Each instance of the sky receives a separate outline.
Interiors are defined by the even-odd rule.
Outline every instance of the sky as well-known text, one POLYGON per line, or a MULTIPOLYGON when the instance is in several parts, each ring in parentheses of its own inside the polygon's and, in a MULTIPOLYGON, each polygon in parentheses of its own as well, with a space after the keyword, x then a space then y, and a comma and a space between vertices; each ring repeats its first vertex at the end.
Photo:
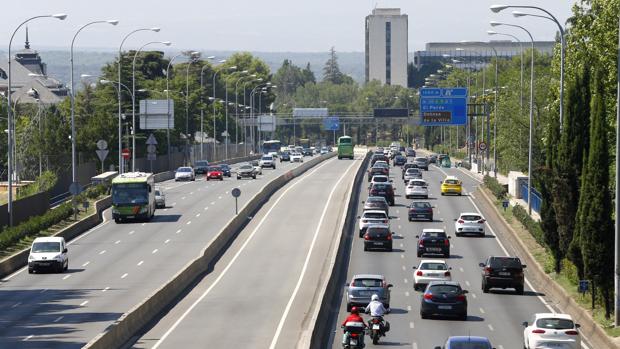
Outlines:
MULTIPOLYGON (((74 49, 96 49, 117 50, 123 37, 134 29, 149 27, 161 27, 160 33, 144 32, 133 35, 126 43, 125 48, 132 49, 151 41, 172 41, 174 50, 193 49, 208 53, 208 51, 323 52, 333 46, 340 52, 364 52, 364 18, 376 7, 399 7, 409 18, 409 51, 423 50, 425 43, 468 40, 488 40, 489 21, 494 20, 522 25, 531 31, 535 40, 553 40, 557 29, 553 22, 538 18, 514 18, 508 9, 496 15, 489 10, 491 4, 530 5, 543 7, 552 13, 564 25, 576 0, 338 0, 151 0, 30 0, 26 1, 7 1, 2 5, 3 17, 0 33, 0 50, 5 51, 11 34, 20 23, 30 17, 43 14, 62 13, 69 14, 65 21, 49 18, 37 19, 29 24, 31 46, 36 49, 68 48, 77 29, 84 24, 96 20, 119 19, 119 25, 99 24, 88 27, 80 33, 74 49)), ((15 36, 13 48, 23 47, 24 35, 22 30, 15 36)), ((501 29, 526 39, 522 33, 501 29)))

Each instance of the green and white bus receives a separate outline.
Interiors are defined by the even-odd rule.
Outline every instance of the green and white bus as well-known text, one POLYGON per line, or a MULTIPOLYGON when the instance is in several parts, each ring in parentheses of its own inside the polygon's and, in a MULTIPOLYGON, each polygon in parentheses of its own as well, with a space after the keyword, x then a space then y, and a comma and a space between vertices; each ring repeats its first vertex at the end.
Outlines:
POLYGON ((338 138, 337 150, 338 152, 338 159, 347 158, 354 159, 354 149, 353 151, 354 146, 353 142, 352 137, 348 136, 343 136, 338 138))
POLYGON ((152 173, 132 172, 124 173, 116 177, 112 180, 112 214, 116 224, 124 220, 150 220, 154 215, 156 207, 155 198, 155 187, 154 176, 152 173))

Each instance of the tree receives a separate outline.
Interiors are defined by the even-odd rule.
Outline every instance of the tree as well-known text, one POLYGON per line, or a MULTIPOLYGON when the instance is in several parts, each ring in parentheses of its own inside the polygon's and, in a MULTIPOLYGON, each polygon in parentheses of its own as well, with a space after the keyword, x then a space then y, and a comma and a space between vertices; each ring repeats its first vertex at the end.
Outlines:
POLYGON ((554 258, 554 268, 557 273, 561 268, 561 263, 563 256, 559 250, 560 238, 558 232, 558 223, 553 197, 553 177, 557 154, 555 149, 559 135, 559 122, 555 117, 549 125, 548 136, 546 143, 545 160, 545 166, 543 166, 536 171, 538 178, 538 189, 542 198, 541 212, 540 213, 541 219, 540 223, 545 243, 551 252, 554 258))
POLYGON ((342 73, 339 68, 337 55, 334 46, 330 50, 330 57, 326 63, 323 69, 323 82, 329 82, 333 84, 350 84, 354 83, 353 79, 349 76, 342 73))
MULTIPOLYGON (((581 256, 583 257, 583 268, 584 276, 593 281, 594 285, 602 291, 607 319, 611 314, 611 290, 613 282, 614 265, 613 260, 614 246, 611 242, 615 239, 612 221, 612 202, 609 184, 610 178, 609 170, 610 162, 610 155, 608 137, 607 103, 603 73, 600 69, 595 74, 594 83, 595 87, 590 125, 590 146, 586 165, 583 170, 582 193, 579 200, 578 219, 579 244, 581 256)), ((594 296, 597 292, 593 292, 592 304, 595 304, 594 296)))
POLYGON ((308 62, 305 68, 302 72, 303 76, 304 85, 308 83, 312 83, 312 84, 316 83, 316 78, 312 70, 311 69, 310 63, 308 62))
MULTIPOLYGON (((557 248, 557 251, 553 251, 557 258, 561 259, 567 256, 575 227, 580 193, 579 188, 579 180, 584 163, 584 157, 587 153, 590 110, 590 69, 585 65, 579 75, 569 85, 567 91, 567 105, 562 132, 558 148, 557 162, 553 174, 553 206, 556 213, 558 246, 548 246, 553 250, 557 248)), ((556 260, 556 271, 559 271, 559 261, 556 260)))

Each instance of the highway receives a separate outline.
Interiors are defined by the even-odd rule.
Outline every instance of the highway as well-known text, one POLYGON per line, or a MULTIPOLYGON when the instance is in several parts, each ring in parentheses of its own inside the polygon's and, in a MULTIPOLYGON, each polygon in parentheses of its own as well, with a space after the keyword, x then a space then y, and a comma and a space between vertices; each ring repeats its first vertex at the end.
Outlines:
MULTIPOLYGON (((453 220, 462 212, 480 212, 474 192, 479 182, 458 168, 442 169, 432 165, 423 175, 429 184, 430 192, 429 200, 434 207, 434 222, 408 222, 407 207, 411 200, 404 198, 404 188, 400 168, 392 168, 391 174, 397 189, 396 206, 391 208, 391 228, 396 234, 393 252, 364 252, 362 239, 355 237, 352 246, 347 275, 347 281, 356 273, 384 274, 388 282, 393 284, 391 304, 392 312, 385 317, 391 323, 391 331, 379 341, 382 348, 401 347, 425 349, 443 345, 448 336, 459 335, 478 335, 488 337, 496 349, 523 349, 522 321, 531 321, 532 315, 538 312, 548 312, 553 300, 546 299, 540 289, 534 290, 526 280, 526 290, 523 296, 516 295, 510 290, 492 290, 487 294, 483 294, 481 288, 481 268, 477 265, 491 255, 514 255, 510 244, 503 244, 493 229, 497 224, 491 220, 487 222, 485 238, 471 237, 455 237, 453 220), (413 290, 413 266, 417 266, 420 259, 416 255, 416 236, 425 228, 444 228, 451 238, 451 257, 446 260, 452 268, 452 278, 468 291, 468 321, 448 319, 421 319, 419 312, 422 292, 413 290), (454 175, 463 181, 466 196, 440 196, 440 182, 447 174, 454 175)), ((339 325, 347 315, 344 283, 338 317, 331 319, 333 333, 330 339, 330 348, 341 348, 342 332, 339 325)), ((367 182, 362 185, 358 212, 362 212, 362 200, 367 197, 367 182)), ((366 348, 374 347, 368 339, 366 348)))
POLYGON ((169 181, 160 183, 166 194, 167 209, 158 210, 152 222, 115 224, 111 219, 109 209, 104 214, 104 222, 71 242, 69 246, 69 270, 62 274, 29 274, 23 269, 0 281, 0 348, 79 348, 105 329, 109 325, 167 281, 185 265, 194 258, 234 215, 234 200, 229 191, 238 186, 242 192, 239 202, 240 208, 270 180, 300 165, 286 162, 282 164, 278 162, 277 170, 266 169, 256 180, 227 178, 223 181, 205 181, 200 177, 194 182, 179 182, 169 181))
POLYGON ((317 297, 328 272, 327 268, 347 209, 347 201, 355 174, 362 162, 364 152, 357 152, 355 161, 330 159, 289 183, 277 192, 246 227, 210 273, 182 300, 163 317, 134 344, 134 348, 274 348, 295 348, 304 338, 309 339, 307 331, 313 313, 317 310, 317 297))

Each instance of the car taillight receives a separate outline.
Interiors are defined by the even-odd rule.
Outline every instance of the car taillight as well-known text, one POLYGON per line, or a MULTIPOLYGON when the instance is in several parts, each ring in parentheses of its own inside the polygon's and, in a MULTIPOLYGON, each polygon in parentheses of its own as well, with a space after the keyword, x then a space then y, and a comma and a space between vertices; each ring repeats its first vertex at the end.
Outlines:
POLYGON ((579 335, 579 333, 577 331, 573 330, 569 330, 565 332, 565 334, 570 335, 579 335))
POLYGON ((423 272, 419 270, 416 272, 417 277, 418 276, 423 276, 423 272))
POLYGON ((370 236, 367 234, 364 235, 364 240, 370 240, 370 236))
POLYGON ((420 240, 419 242, 419 246, 422 247, 424 246, 424 240, 420 240))
POLYGON ((485 267, 484 270, 485 275, 488 275, 492 273, 493 269, 489 267, 485 267))
POLYGON ((456 222, 460 224, 466 223, 463 221, 465 220, 460 219, 456 222))
POLYGON ((449 240, 447 239, 444 240, 444 245, 447 246, 449 246, 449 240))
POLYGON ((370 193, 372 195, 376 195, 377 193, 377 191, 375 190, 371 190, 370 193))
POLYGON ((465 301, 466 299, 465 295, 461 294, 462 295, 459 295, 455 298, 459 301, 465 301))
POLYGON ((361 221, 364 223, 368 223, 368 220, 365 219, 361 221))
POLYGON ((380 323, 379 319, 375 318, 372 320, 373 324, 376 324, 380 323))
POLYGON ((387 235, 387 240, 392 240, 392 235, 390 234, 387 235))
POLYGON ((389 220, 385 219, 384 218, 383 223, 388 223, 388 221, 389 220))
POLYGON ((545 332, 545 330, 540 329, 536 329, 532 331, 532 333, 539 334, 544 334, 545 332))
POLYGON ((423 297, 424 299, 428 300, 432 300, 433 298, 433 297, 432 293, 425 293, 423 297))
POLYGON ((485 223, 485 220, 482 219, 477 222, 477 223, 481 224, 485 223))
POLYGON ((446 271, 444 274, 444 276, 447 276, 445 277, 450 276, 451 276, 451 275, 450 271, 446 271))

